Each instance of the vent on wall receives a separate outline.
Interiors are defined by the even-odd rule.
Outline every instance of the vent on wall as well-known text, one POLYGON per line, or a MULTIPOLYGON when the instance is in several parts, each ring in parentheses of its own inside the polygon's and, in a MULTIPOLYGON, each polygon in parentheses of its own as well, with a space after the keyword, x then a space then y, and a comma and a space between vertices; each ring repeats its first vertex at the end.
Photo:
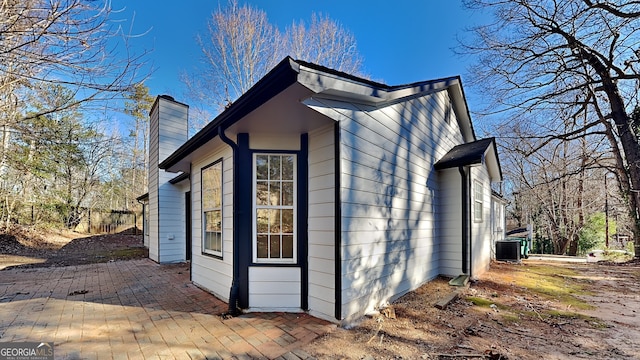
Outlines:
POLYGON ((520 261, 521 254, 520 249, 520 241, 496 241, 496 260, 507 261, 520 261))

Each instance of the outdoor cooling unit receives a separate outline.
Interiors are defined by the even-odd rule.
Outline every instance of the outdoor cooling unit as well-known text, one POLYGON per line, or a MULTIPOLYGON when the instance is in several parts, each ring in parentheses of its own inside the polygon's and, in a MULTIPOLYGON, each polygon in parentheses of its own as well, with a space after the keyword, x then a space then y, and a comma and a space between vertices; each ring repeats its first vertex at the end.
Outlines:
POLYGON ((520 241, 496 241, 496 260, 507 261, 520 261, 521 257, 521 248, 520 241))

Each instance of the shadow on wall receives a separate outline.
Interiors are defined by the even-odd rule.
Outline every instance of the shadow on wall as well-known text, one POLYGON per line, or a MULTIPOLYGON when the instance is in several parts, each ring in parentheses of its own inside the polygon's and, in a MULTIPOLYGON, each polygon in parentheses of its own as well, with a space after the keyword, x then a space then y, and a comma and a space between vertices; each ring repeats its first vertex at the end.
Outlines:
POLYGON ((349 196, 343 200, 343 286, 343 301, 347 301, 346 314, 360 314, 364 311, 369 311, 391 299, 415 288, 438 275, 438 241, 436 233, 437 222, 436 177, 433 168, 437 149, 444 147, 436 141, 451 139, 440 119, 453 114, 438 102, 439 92, 422 98, 415 98, 404 104, 396 104, 380 109, 357 108, 340 110, 347 117, 341 131, 343 159, 349 157, 342 170, 351 181, 343 183, 343 188, 356 189, 345 192, 349 196))

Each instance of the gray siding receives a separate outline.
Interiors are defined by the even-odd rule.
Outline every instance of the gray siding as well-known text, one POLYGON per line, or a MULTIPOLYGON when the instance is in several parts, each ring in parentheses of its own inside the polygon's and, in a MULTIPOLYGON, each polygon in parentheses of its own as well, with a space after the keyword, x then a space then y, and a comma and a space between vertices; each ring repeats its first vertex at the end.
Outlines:
POLYGON ((462 180, 461 175, 456 167, 439 171, 438 176, 439 187, 440 189, 437 196, 439 219, 438 227, 439 231, 440 253, 440 274, 453 277, 462 274, 462 198, 461 194, 462 180))
POLYGON ((188 132, 187 126, 188 106, 160 97, 157 101, 150 115, 150 129, 149 208, 149 257, 155 261, 165 263, 184 261, 186 257, 185 211, 184 194, 187 190, 183 187, 170 184, 169 181, 177 175, 158 168, 158 164, 173 152, 187 140, 188 132))
POLYGON ((308 206, 308 256, 309 308, 312 315, 335 320, 335 220, 335 160, 334 134, 333 124, 325 128, 309 133, 309 178, 308 187, 309 191, 308 206))
POLYGON ((318 111, 340 122, 341 186, 342 236, 342 311, 345 322, 349 322, 385 303, 417 287, 439 274, 439 239, 436 235, 437 207, 435 198, 438 188, 433 163, 462 140, 447 92, 441 91, 421 97, 411 99, 381 108, 369 108, 362 105, 321 99, 309 104, 318 111))
POLYGON ((158 122, 159 112, 158 106, 154 106, 150 114, 149 154, 149 173, 148 177, 149 189, 149 241, 148 245, 150 258, 155 261, 159 261, 159 245, 158 240, 159 236, 158 229, 158 200, 159 188, 158 190, 160 168, 158 168, 159 160, 158 138, 159 126, 158 122))
MULTIPOLYGON (((471 252, 472 256, 471 258, 472 276, 477 276, 483 273, 489 269, 491 257, 492 234, 491 221, 491 192, 489 175, 487 169, 483 166, 473 167, 471 172, 472 182, 477 180, 483 185, 483 207, 482 222, 474 222, 472 213, 471 252)), ((473 205, 473 184, 472 186, 471 202, 473 205)), ((472 206, 472 212, 474 207, 472 206)))
POLYGON ((227 302, 231 286, 233 270, 233 160, 231 148, 217 139, 212 141, 205 153, 192 163, 192 245, 192 281, 227 302), (203 221, 202 214, 201 169, 220 159, 223 158, 223 234, 223 255, 222 259, 202 254, 203 221))

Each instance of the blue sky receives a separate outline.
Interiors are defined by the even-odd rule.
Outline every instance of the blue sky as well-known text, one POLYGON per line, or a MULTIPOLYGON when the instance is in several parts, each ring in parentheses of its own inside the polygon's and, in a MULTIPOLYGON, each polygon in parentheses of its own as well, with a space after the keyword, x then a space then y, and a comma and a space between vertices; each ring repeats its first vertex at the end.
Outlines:
MULTIPOLYGON (((392 85, 396 85, 455 75, 463 75, 463 84, 470 59, 461 59, 450 50, 457 45, 456 36, 464 36, 466 27, 487 21, 486 15, 464 9, 460 0, 296 0, 238 0, 241 4, 248 3, 266 12, 270 21, 283 30, 295 20, 309 21, 313 12, 325 14, 339 22, 353 33, 357 40, 358 49, 364 58, 364 71, 373 79, 392 85)), ((146 0, 113 0, 113 9, 125 9, 118 17, 130 20, 134 18, 133 33, 147 33, 131 41, 135 48, 152 50, 149 59, 156 70, 146 84, 153 95, 169 94, 180 100, 183 96, 183 86, 179 80, 180 72, 197 65, 201 53, 194 39, 198 32, 203 33, 208 19, 218 5, 218 0, 187 0, 178 4, 146 0)), ((465 90, 470 104, 476 100, 467 86, 465 90)), ((222 0, 222 6, 227 4, 227 0, 222 0)))

